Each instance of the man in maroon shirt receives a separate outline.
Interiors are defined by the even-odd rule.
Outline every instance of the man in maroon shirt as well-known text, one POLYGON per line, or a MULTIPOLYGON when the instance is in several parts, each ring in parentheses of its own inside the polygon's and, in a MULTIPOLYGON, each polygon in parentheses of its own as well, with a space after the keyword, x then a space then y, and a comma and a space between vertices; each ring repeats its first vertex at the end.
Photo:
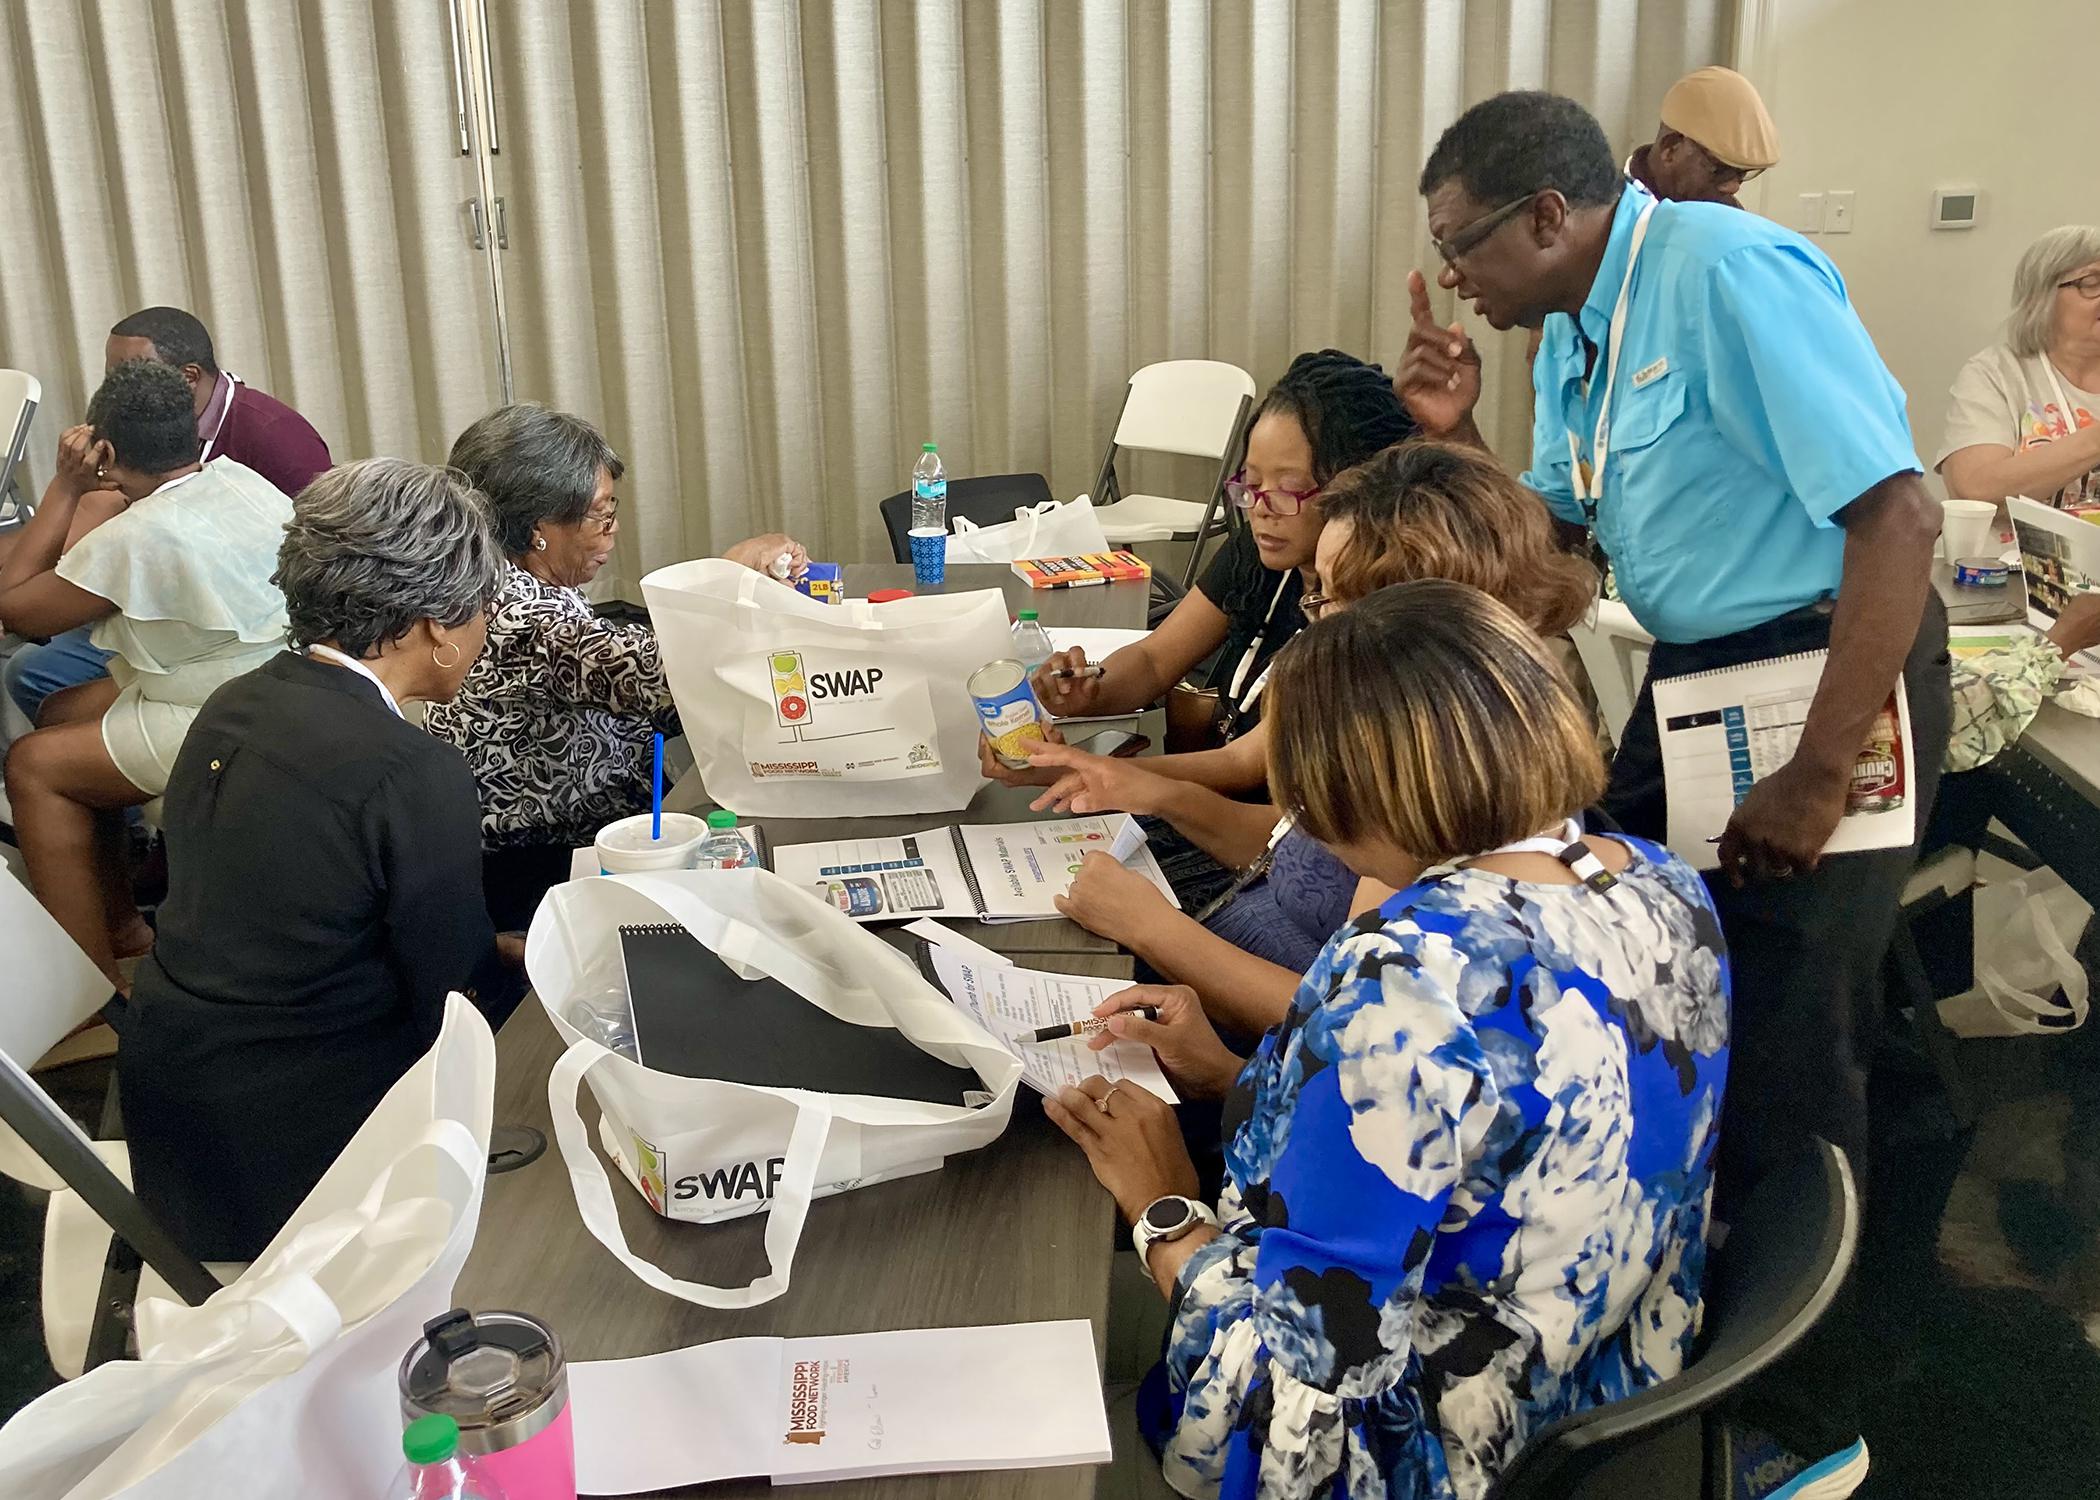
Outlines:
MULTIPOLYGON (((226 457, 257 472, 289 496, 297 494, 311 479, 331 466, 330 451, 312 426, 295 410, 217 367, 210 334, 194 315, 174 307, 145 308, 114 325, 105 344, 106 371, 128 360, 148 359, 177 368, 191 388, 204 462, 226 457)), ((6 657, 0 684, 33 725, 45 699, 60 690, 93 680, 105 674, 108 654, 91 644, 89 627, 80 627, 39 645, 22 646, 6 657)), ((4 749, 8 733, 0 724, 0 749, 4 749)))
POLYGON ((151 359, 177 368, 192 389, 204 461, 226 456, 264 476, 287 495, 296 495, 312 478, 332 465, 328 449, 313 427, 294 409, 217 367, 210 334, 196 317, 180 309, 162 306, 145 309, 121 320, 112 328, 106 344, 106 369, 131 359, 151 359))

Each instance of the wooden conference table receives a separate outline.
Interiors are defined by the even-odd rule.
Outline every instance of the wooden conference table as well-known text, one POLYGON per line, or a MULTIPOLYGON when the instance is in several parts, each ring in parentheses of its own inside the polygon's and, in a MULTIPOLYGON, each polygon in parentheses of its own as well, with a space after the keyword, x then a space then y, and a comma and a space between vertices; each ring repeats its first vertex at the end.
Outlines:
MULTIPOLYGON (((519 1170, 489 1177, 476 1244, 456 1287, 459 1306, 519 1309, 546 1319, 560 1334, 572 1361, 632 1357, 735 1336, 799 1336, 1080 1318, 1093 1322, 1097 1352, 1104 1349, 1115 1209, 1080 1153, 1042 1114, 1035 1094, 1023 1087, 1006 1134, 982 1150, 954 1157, 938 1172, 852 1192, 811 1205, 788 1291, 774 1301, 737 1313, 701 1308, 651 1290, 622 1267, 583 1229, 557 1148, 519 1170)), ((715 1226, 670 1223, 650 1213, 635 1190, 615 1188, 623 1225, 634 1249, 682 1277, 737 1286, 765 1272, 762 1215, 715 1226)), ((1077 1500, 1094 1494, 1095 1468, 1062 1468, 903 1477, 826 1485, 824 1493, 864 1500, 1077 1500)), ((528 1000, 498 1034, 495 1120, 552 1134, 545 1083, 562 1044, 537 1002, 528 1000)), ((1012 608, 1037 607, 1047 626, 1142 627, 1149 590, 1143 583, 1034 593, 1003 567, 950 568, 947 592, 1001 585, 1012 608)), ((1109 978, 1129 978, 1131 960, 1064 920, 995 927, 963 923, 977 936, 1040 967, 1109 978)), ((881 833, 951 818, 978 823, 1027 819, 1027 795, 993 785, 963 813, 902 819, 776 820, 766 826, 775 842, 881 833)), ((846 570, 849 594, 910 583, 910 568, 859 564, 846 570)), ((768 1481, 760 1479, 667 1492, 723 1497, 773 1493, 768 1481)), ((595 1145, 597 1109, 586 1093, 580 1109, 595 1145)))

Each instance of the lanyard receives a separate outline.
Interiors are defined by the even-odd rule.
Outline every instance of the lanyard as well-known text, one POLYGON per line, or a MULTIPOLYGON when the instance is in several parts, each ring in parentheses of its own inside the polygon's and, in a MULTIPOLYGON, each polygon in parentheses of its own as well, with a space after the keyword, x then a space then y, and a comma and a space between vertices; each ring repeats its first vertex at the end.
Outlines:
POLYGON ((335 648, 316 643, 307 647, 307 654, 313 658, 327 660, 361 675, 370 681, 377 687, 388 707, 398 717, 403 717, 397 701, 383 681, 364 663, 335 648))
POLYGON ((1610 321, 1604 385, 1597 410, 1592 443, 1593 465, 1586 477, 1582 463, 1577 435, 1572 429, 1566 430, 1571 459, 1571 483, 1575 497, 1581 503, 1588 525, 1595 530, 1609 445, 1609 419, 1628 308, 1630 288, 1649 223, 1658 201, 1651 199, 1641 208, 1631 239, 1626 270, 1610 321))
POLYGON ((228 382, 225 401, 220 412, 219 420, 210 435, 203 439, 199 463, 208 463, 211 459, 242 383, 239 378, 228 371, 222 371, 228 382))
POLYGON ((1582 840, 1583 831, 1579 819, 1570 818, 1558 829, 1509 843, 1479 855, 1437 866, 1418 877, 1417 884, 1439 879, 1479 860, 1505 854, 1539 853, 1551 856, 1568 868, 1586 887, 1599 892, 1608 892, 1618 881, 1582 840))
POLYGON ((2077 430, 2075 409, 2046 350, 2039 355, 2041 365, 2049 380, 2060 420, 2064 423, 2066 436, 2076 435, 2077 430))
POLYGON ((1250 686, 1246 680, 1258 657, 1292 575, 1287 570, 1280 580, 1261 625, 1248 644, 1235 668, 1224 697, 1224 712, 1219 722, 1219 733, 1228 740, 1242 713, 1257 701, 1269 675, 1266 667, 1250 686))
POLYGON ((1292 819, 1287 815, 1277 821, 1262 852, 1235 879, 1225 890, 1195 913, 1194 920, 1200 924, 1206 922, 1272 868, 1276 850, 1293 825, 1292 819))

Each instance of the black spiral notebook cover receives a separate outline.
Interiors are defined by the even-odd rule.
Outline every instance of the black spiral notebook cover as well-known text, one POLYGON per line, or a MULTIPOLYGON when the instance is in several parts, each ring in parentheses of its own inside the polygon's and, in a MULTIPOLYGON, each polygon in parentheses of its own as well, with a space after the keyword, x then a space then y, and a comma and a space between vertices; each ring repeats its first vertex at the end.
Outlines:
POLYGON ((620 937, 640 1062, 658 1072, 755 1086, 798 1088, 822 1093, 866 1095, 961 1106, 984 1087, 974 1070, 943 1063, 892 1028, 859 1026, 836 1018, 772 978, 744 981, 680 925, 621 926, 620 937))

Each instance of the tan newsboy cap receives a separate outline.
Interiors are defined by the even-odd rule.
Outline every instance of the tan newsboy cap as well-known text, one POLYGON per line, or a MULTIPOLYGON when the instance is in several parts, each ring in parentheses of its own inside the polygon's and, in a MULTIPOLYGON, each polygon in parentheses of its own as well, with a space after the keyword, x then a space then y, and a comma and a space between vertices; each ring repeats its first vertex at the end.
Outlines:
POLYGON ((1705 66, 1678 81, 1664 96, 1660 116, 1663 125, 1691 139, 1727 166, 1747 171, 1768 168, 1779 162, 1777 131, 1755 87, 1743 75, 1722 66, 1705 66))

